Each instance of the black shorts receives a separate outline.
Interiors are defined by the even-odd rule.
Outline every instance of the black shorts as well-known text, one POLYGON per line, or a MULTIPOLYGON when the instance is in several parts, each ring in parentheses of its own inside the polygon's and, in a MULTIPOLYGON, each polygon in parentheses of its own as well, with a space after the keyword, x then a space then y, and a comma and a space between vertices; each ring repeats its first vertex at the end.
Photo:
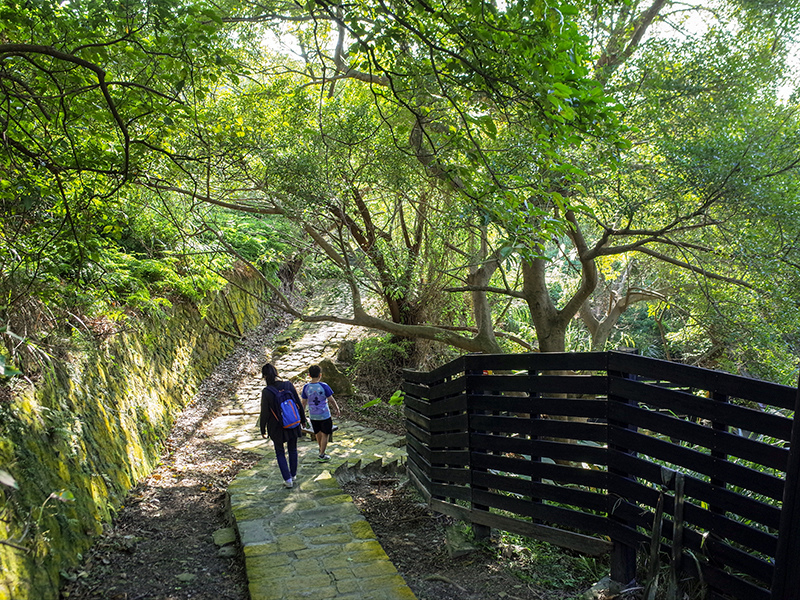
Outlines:
POLYGON ((328 418, 323 420, 311 420, 312 428, 315 434, 321 432, 326 434, 331 435, 333 431, 333 427, 332 418, 328 418))

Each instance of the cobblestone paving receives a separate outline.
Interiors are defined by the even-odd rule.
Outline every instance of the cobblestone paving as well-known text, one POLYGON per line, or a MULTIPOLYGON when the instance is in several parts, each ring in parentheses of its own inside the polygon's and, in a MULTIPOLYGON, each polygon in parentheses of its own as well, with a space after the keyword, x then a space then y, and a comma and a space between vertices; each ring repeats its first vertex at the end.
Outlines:
MULTIPOLYGON (((404 467, 405 459, 404 438, 349 422, 340 422, 327 451, 333 458, 328 462, 318 462, 316 442, 305 435, 298 444, 300 466, 296 486, 286 490, 281 479, 270 441, 261 439, 257 425, 262 383, 259 373, 253 373, 252 379, 243 384, 222 412, 206 429, 214 439, 264 456, 254 468, 239 473, 229 487, 231 509, 244 551, 251 600, 296 600, 304 598, 354 600, 414 600, 414 595, 386 556, 370 526, 354 506, 352 498, 342 491, 339 481, 351 477, 356 470, 393 472, 404 467)), ((342 341, 357 337, 358 330, 342 324, 295 322, 275 343, 282 351, 273 361, 282 378, 301 383, 307 366, 334 355, 342 341)), ((317 310, 346 316, 347 303, 329 298, 318 299, 317 310)), ((265 361, 270 359, 273 349, 265 349, 265 361)))

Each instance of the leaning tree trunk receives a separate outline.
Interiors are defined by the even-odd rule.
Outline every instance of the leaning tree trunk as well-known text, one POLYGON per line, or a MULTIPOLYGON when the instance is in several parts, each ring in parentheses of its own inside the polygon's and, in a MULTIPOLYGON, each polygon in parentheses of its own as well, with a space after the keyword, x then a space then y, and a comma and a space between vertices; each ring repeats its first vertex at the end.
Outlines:
POLYGON ((488 286, 493 275, 499 267, 500 263, 496 253, 487 257, 487 250, 488 246, 485 229, 482 229, 479 255, 467 278, 468 285, 473 288, 471 295, 473 315, 477 330, 476 340, 480 342, 486 349, 486 353, 502 353, 502 349, 498 343, 494 330, 493 312, 485 290, 488 286))

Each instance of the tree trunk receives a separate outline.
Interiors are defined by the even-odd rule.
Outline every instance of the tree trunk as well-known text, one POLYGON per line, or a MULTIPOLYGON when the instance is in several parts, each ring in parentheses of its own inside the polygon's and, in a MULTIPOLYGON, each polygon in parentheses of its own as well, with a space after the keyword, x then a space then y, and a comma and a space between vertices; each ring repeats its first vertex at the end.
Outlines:
POLYGON ((566 328, 569 322, 556 308, 550 296, 545 277, 547 261, 543 259, 534 259, 530 261, 523 261, 522 265, 523 279, 523 294, 529 309, 536 333, 540 352, 564 352, 566 345, 566 328))
MULTIPOLYGON (((487 348, 489 353, 503 353, 497 341, 494 330, 493 312, 486 292, 481 290, 471 291, 473 315, 478 332, 474 339, 487 348)), ((479 262, 477 267, 472 267, 467 278, 468 285, 477 288, 487 288, 492 276, 499 266, 497 256, 493 255, 479 262)), ((481 245, 481 257, 485 256, 486 248, 486 240, 484 234, 481 245)))
POLYGON ((561 310, 557 309, 549 293, 546 278, 546 270, 547 260, 539 258, 522 262, 523 284, 523 294, 530 311, 541 352, 566 352, 566 333, 569 323, 579 312, 582 306, 594 291, 598 283, 598 273, 594 259, 589 257, 589 249, 572 211, 567 211, 565 217, 573 227, 568 234, 577 251, 581 265, 581 284, 561 310))

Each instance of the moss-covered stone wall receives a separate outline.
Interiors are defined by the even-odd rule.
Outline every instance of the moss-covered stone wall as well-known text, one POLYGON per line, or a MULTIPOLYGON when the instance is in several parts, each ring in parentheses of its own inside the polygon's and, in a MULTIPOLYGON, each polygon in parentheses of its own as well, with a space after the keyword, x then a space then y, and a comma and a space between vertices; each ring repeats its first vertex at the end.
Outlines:
POLYGON ((195 305, 174 305, 166 317, 142 320, 131 332, 117 334, 104 341, 87 345, 53 370, 38 386, 18 390, 9 401, 0 401, 0 468, 13 476, 19 488, 0 487, 0 600, 46 600, 58 598, 60 572, 74 565, 122 503, 129 489, 148 475, 157 463, 167 435, 178 415, 196 394, 200 384, 233 348, 235 339, 221 332, 245 332, 262 322, 266 307, 241 287, 263 297, 260 279, 243 277, 220 294, 202 315, 195 305))

